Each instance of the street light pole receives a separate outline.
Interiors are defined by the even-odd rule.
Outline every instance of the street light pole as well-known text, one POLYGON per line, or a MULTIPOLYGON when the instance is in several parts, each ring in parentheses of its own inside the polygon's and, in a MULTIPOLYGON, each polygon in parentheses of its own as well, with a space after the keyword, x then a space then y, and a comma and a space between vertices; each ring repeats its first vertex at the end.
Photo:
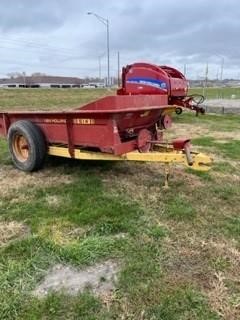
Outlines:
POLYGON ((93 15, 102 23, 106 26, 107 44, 107 87, 111 86, 110 85, 110 43, 109 26, 109 20, 93 12, 87 12, 88 15, 93 15))
POLYGON ((110 39, 109 32, 109 21, 110 20, 106 19, 107 35, 107 87, 110 87, 110 52, 109 37, 110 39))

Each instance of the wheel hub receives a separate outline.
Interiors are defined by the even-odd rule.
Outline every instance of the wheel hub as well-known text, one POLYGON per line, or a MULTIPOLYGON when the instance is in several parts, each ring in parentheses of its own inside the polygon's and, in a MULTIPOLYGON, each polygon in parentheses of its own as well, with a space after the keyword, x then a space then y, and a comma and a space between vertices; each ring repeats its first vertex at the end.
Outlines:
POLYGON ((29 146, 27 140, 23 135, 17 134, 16 134, 13 140, 12 144, 13 150, 15 154, 15 155, 18 160, 19 161, 23 162, 27 160, 29 156, 29 146))
POLYGON ((137 140, 138 148, 140 152, 148 152, 150 150, 151 146, 152 135, 150 131, 146 129, 143 129, 139 132, 137 140))

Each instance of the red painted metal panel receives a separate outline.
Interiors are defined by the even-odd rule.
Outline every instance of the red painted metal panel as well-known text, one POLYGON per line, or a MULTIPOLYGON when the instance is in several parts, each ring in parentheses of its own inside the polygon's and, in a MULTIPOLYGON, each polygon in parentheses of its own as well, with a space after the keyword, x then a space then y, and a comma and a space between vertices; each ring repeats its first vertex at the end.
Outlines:
POLYGON ((122 78, 122 88, 118 92, 119 95, 126 95, 133 94, 131 95, 145 94, 168 95, 168 97, 184 97, 187 95, 188 87, 188 83, 186 79, 183 74, 179 71, 173 68, 166 66, 159 66, 151 64, 145 63, 135 63, 124 68, 123 67, 122 78))
MULTIPOLYGON (((119 154, 131 151, 137 148, 137 140, 138 134, 141 129, 149 129, 154 136, 156 129, 156 124, 161 118, 162 111, 167 107, 167 96, 154 95, 138 96, 111 96, 103 98, 71 111, 63 112, 19 112, 5 113, 1 119, 0 125, 3 127, 19 120, 29 120, 38 125, 42 130, 49 144, 63 144, 68 145, 70 153, 76 146, 81 147, 96 148, 104 152, 119 154), (7 124, 3 117, 10 120, 7 124)), ((5 130, 0 128, 1 132, 5 130)))
POLYGON ((188 96, 188 82, 184 75, 177 69, 167 66, 159 66, 147 63, 135 63, 122 68, 122 87, 117 92, 118 95, 150 95, 155 95, 167 97, 169 105, 176 105, 196 111, 197 115, 199 113, 205 114, 204 108, 198 105, 203 102, 204 98, 199 96, 195 99, 194 95, 188 96))
POLYGON ((0 136, 4 136, 5 135, 4 124, 3 114, 0 113, 0 136))
POLYGON ((0 136, 5 136, 7 135, 8 129, 10 125, 10 121, 9 117, 7 113, 0 113, 0 136))

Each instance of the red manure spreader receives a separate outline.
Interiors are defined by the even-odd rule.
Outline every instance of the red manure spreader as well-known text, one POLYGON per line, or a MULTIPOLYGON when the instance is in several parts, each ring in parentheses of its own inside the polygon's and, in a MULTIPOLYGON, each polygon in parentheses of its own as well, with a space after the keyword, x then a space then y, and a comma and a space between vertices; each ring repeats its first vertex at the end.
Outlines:
POLYGON ((208 170, 212 162, 211 158, 204 154, 191 152, 190 138, 177 138, 170 143, 164 140, 163 132, 171 126, 171 113, 175 112, 178 107, 192 107, 191 101, 187 96, 187 82, 181 73, 170 67, 159 67, 142 63, 136 63, 123 69, 123 83, 122 88, 118 90, 117 95, 107 96, 75 109, 67 111, 41 112, 0 112, 0 135, 6 137, 13 162, 18 169, 25 171, 33 171, 39 169, 43 166, 46 155, 50 155, 87 160, 134 161, 152 161, 165 163, 168 167, 169 163, 177 163, 184 164, 197 170, 208 170))

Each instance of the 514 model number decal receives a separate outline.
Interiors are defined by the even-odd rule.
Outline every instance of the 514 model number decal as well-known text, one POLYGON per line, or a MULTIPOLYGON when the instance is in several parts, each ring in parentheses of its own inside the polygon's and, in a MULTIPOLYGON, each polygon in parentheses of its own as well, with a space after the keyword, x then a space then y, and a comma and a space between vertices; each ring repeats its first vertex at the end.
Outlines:
MULTIPOLYGON (((90 125, 95 124, 95 119, 73 119, 73 124, 86 125, 90 125)), ((66 119, 45 119, 44 121, 45 123, 54 124, 66 124, 66 119)))
POLYGON ((88 125, 95 124, 95 119, 73 119, 73 123, 76 124, 88 125))

